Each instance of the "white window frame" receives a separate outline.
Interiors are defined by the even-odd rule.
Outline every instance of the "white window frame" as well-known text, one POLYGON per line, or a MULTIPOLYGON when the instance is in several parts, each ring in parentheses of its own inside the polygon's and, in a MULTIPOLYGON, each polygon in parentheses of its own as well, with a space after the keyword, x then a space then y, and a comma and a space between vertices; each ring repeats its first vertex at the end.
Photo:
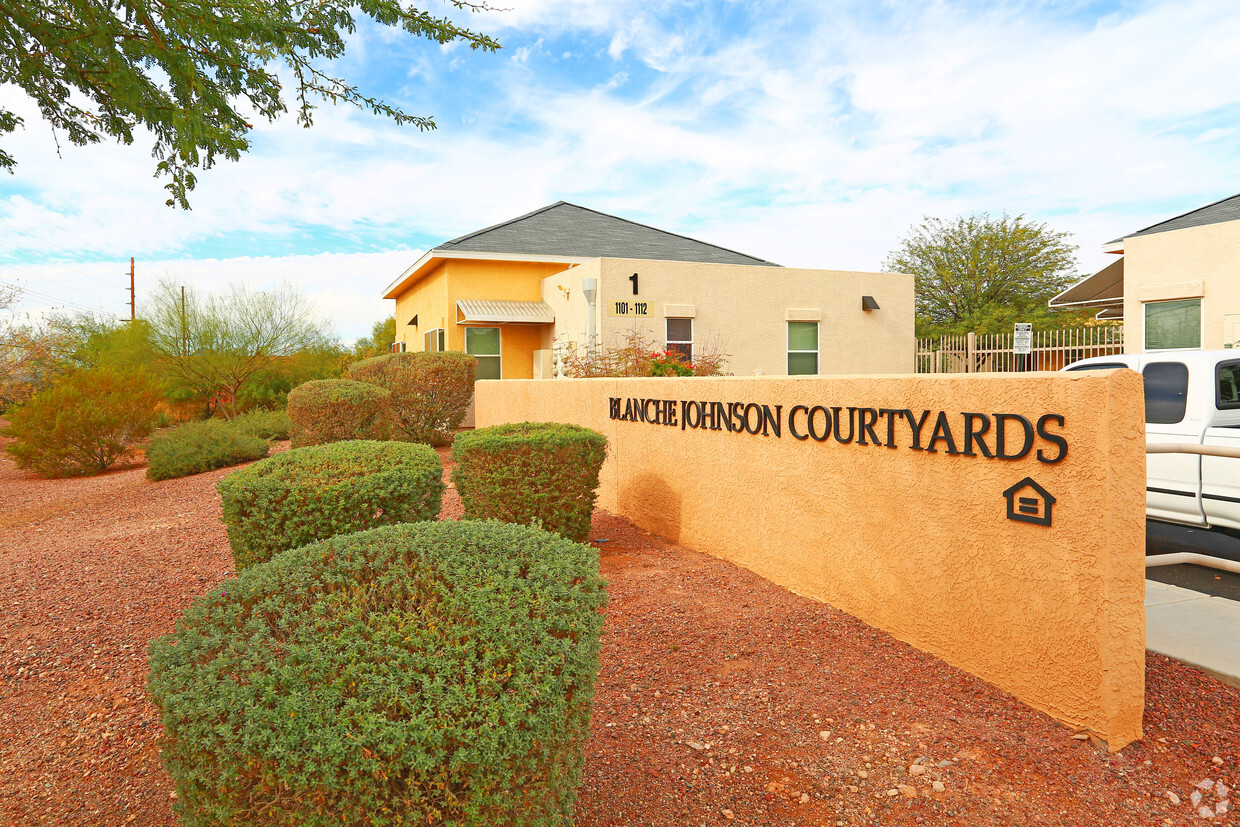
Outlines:
POLYGON ((1141 314, 1142 333, 1141 344, 1143 349, 1147 352, 1167 352, 1201 350, 1203 346, 1204 331, 1203 300, 1200 296, 1143 302, 1141 314), (1199 337, 1197 343, 1193 346, 1169 348, 1148 348, 1148 308, 1153 305, 1167 304, 1172 302, 1197 302, 1199 337))
POLYGON ((785 323, 785 349, 786 353, 785 370, 787 375, 821 375, 821 322, 806 320, 790 320, 785 323), (816 326, 816 341, 817 345, 814 350, 792 350, 790 346, 790 328, 792 324, 812 324, 816 326), (802 354, 812 352, 815 356, 815 370, 813 374, 792 374, 789 368, 788 359, 793 353, 802 354))
POLYGON ((480 358, 485 358, 489 359, 494 358, 499 360, 499 378, 502 379, 503 375, 503 335, 502 326, 469 326, 465 327, 465 352, 478 358, 480 354, 474 354, 469 352, 469 332, 472 330, 493 329, 497 331, 498 345, 499 354, 482 354, 480 358))
POLYGON ((446 348, 446 332, 444 328, 435 328, 427 331, 423 334, 424 338, 423 342, 424 350, 432 352, 443 352, 446 348), (438 346, 433 348, 427 347, 428 337, 434 336, 437 332, 436 343, 438 346))
POLYGON ((672 345, 689 345, 689 357, 686 362, 692 364, 694 360, 696 327, 694 317, 668 316, 665 319, 664 334, 665 352, 670 352, 672 349, 672 345), (688 321, 690 326, 690 337, 688 341, 680 340, 670 340, 668 337, 668 329, 667 322, 672 320, 688 321))

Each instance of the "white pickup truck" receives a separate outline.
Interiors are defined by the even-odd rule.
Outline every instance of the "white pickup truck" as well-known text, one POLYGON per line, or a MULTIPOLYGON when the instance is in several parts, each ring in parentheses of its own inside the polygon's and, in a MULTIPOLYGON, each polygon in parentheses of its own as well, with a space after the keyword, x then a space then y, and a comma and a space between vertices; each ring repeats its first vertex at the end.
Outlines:
POLYGON ((1240 538, 1240 350, 1172 351, 1087 358, 1067 366, 1066 371, 1126 368, 1139 371, 1144 378, 1147 454, 1147 519, 1214 529, 1240 538))

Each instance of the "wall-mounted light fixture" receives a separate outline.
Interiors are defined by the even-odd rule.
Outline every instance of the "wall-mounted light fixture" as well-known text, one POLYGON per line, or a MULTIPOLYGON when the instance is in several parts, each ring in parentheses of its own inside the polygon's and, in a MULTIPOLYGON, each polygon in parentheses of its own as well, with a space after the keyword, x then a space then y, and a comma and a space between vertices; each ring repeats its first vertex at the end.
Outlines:
POLYGON ((874 298, 868 295, 864 295, 862 298, 862 307, 863 311, 871 311, 880 309, 880 307, 874 298))
POLYGON ((595 350, 596 322, 595 317, 595 302, 597 295, 597 278, 586 278, 581 281, 582 293, 587 302, 589 308, 588 319, 588 340, 587 345, 589 354, 593 357, 595 350))

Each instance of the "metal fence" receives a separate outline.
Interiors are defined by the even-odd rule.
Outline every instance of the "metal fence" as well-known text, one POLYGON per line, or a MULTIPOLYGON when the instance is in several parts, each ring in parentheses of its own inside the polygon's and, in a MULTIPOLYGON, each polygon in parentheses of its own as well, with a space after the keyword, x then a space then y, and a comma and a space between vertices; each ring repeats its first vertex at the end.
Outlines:
POLYGON ((979 335, 974 333, 917 339, 917 373, 967 373, 974 372, 1055 371, 1086 357, 1123 353, 1123 331, 1121 325, 1107 325, 1034 331, 1030 355, 1012 353, 1013 333, 979 335))

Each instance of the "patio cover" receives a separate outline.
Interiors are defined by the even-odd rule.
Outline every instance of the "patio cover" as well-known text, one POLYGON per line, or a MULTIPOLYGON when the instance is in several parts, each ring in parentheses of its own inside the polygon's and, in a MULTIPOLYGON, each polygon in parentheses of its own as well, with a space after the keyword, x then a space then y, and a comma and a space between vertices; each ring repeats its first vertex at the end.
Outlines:
POLYGON ((537 301, 471 300, 457 300, 457 323, 462 324, 498 323, 513 324, 550 324, 555 322, 554 312, 546 302, 537 301))
POLYGON ((1102 269, 1052 298, 1049 302, 1050 307, 1078 307, 1119 308, 1122 315, 1124 278, 1124 261, 1122 257, 1102 269))

